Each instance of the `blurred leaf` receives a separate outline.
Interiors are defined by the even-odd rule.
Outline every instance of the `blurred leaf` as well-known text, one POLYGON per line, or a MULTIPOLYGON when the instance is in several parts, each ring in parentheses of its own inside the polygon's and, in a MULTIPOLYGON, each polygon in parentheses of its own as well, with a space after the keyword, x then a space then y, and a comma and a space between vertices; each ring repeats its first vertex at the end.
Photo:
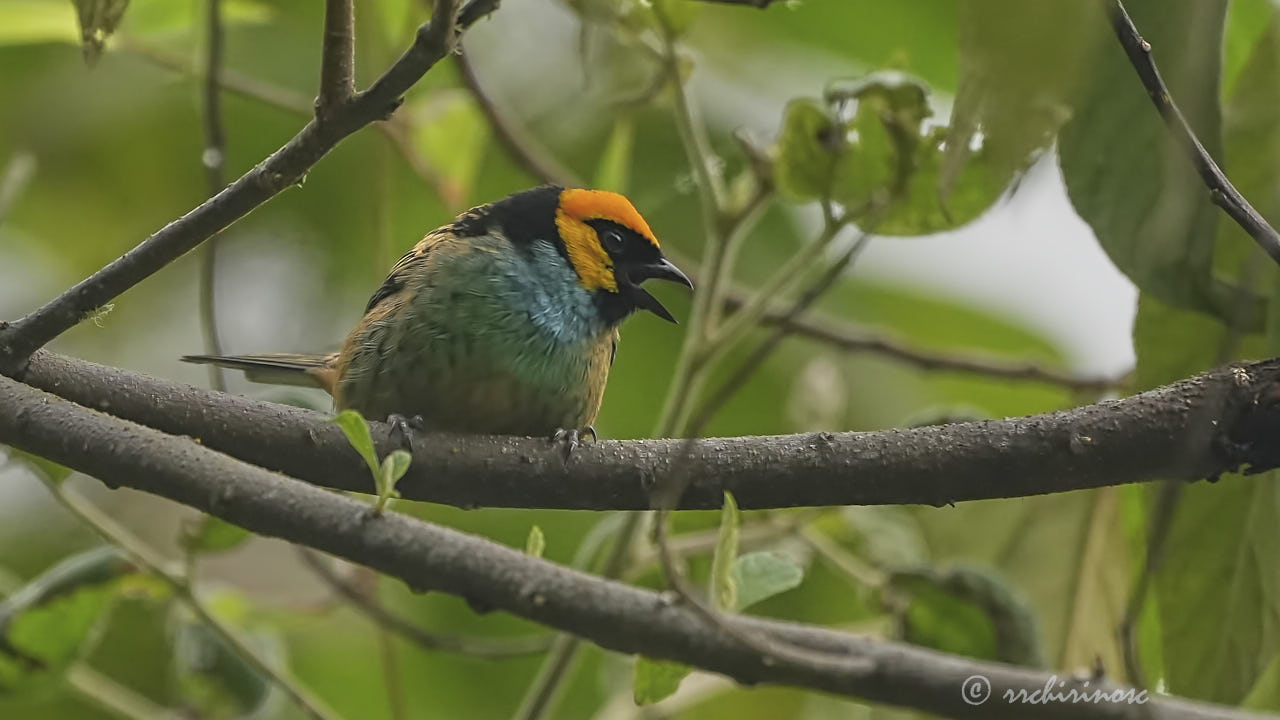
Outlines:
POLYGON ((530 529, 525 546, 525 553, 530 556, 542 558, 546 547, 546 540, 542 530, 539 526, 535 524, 530 529))
POLYGON ((1062 2, 1027 3, 1022 0, 961 0, 958 22, 960 45, 958 86, 937 185, 939 194, 945 198, 964 184, 961 178, 978 139, 994 185, 1003 187, 1027 166, 1033 153, 1050 145, 1058 128, 1070 116, 1070 99, 1075 85, 1088 75, 1086 63, 1099 39, 1111 40, 1100 33, 1106 24, 1094 3, 1062 2))
POLYGON ((783 195, 793 201, 800 202, 826 197, 830 193, 838 158, 846 143, 840 124, 826 106, 817 100, 804 98, 791 101, 785 109, 780 133, 776 145, 775 174, 774 181, 783 195))
POLYGON ((912 643, 948 652, 1032 667, 1046 667, 1047 663, 1038 625, 1033 610, 1007 582, 995 573, 974 567, 960 566, 944 571, 930 568, 892 571, 889 581, 890 598, 906 595, 905 606, 896 610, 901 622, 904 639, 912 643))
MULTIPOLYGON (((173 671, 178 693, 184 704, 201 710, 201 716, 213 720, 230 720, 261 712, 261 717, 271 716, 262 709, 278 695, 271 683, 252 667, 210 627, 195 617, 183 606, 174 604, 169 620, 169 630, 173 651, 173 671)), ((243 597, 229 591, 223 591, 206 597, 206 603, 215 615, 238 630, 252 647, 276 666, 283 665, 283 650, 275 636, 259 628, 245 628, 248 607, 243 597)))
POLYGON ((1260 675, 1255 685, 1241 703, 1241 708, 1245 710, 1260 711, 1280 711, 1280 654, 1277 654, 1266 667, 1265 671, 1260 675))
POLYGON ((858 554, 876 566, 891 567, 917 566, 928 562, 929 551, 921 530, 919 518, 904 508, 896 506, 850 506, 840 509, 840 517, 849 529, 857 533, 859 541, 857 545, 858 554))
MULTIPOLYGON (((1169 528, 1161 560, 1153 579, 1161 636, 1163 676, 1171 693, 1205 700, 1240 704, 1280 645, 1280 594, 1276 581, 1280 560, 1280 483, 1271 473, 1254 477, 1227 476, 1215 484, 1199 483, 1184 486, 1169 528), (1206 622, 1206 608, 1213 608, 1213 622, 1206 622)), ((1238 338, 1219 322, 1200 313, 1173 308, 1146 294, 1142 295, 1135 325, 1135 349, 1138 355, 1137 376, 1140 388, 1152 387, 1199 372, 1231 358, 1262 355, 1268 348, 1259 334, 1238 338)), ((1149 487, 1146 493, 1154 498, 1160 487, 1149 487)))
POLYGON ((954 167, 949 196, 942 194, 945 130, 924 130, 924 121, 931 115, 926 88, 916 80, 900 73, 876 72, 855 80, 836 83, 826 91, 828 107, 809 99, 789 103, 776 147, 775 183, 792 201, 831 198, 858 215, 879 208, 878 233, 888 235, 917 235, 952 228, 971 221, 988 208, 1003 192, 1006 179, 995 172, 984 149, 972 155, 962 168, 954 167), (850 120, 840 119, 851 102, 855 106, 850 120))
POLYGON ((65 4, 43 0, 5 0, 0 6, 0 46, 54 42, 76 43, 81 39, 74 26, 74 14, 65 4))
POLYGON ((409 0, 381 0, 375 5, 382 24, 387 46, 396 47, 402 43, 408 30, 412 27, 411 23, 415 19, 425 20, 428 14, 424 11, 419 12, 419 5, 409 0))
POLYGON ((690 667, 674 662, 650 659, 643 656, 636 656, 633 695, 635 704, 643 706, 657 702, 670 696, 678 690, 681 682, 691 671, 690 667))
POLYGON ((59 484, 71 475, 73 470, 45 458, 26 452, 14 447, 10 446, 5 450, 9 458, 25 463, 37 472, 42 474, 53 483, 59 484))
POLYGON ((1231 97, 1235 94, 1236 82, 1249 59, 1253 56, 1258 43, 1268 33, 1276 7, 1273 0, 1233 0, 1228 7, 1224 43, 1222 83, 1224 97, 1231 97))
POLYGON ((736 591, 736 602, 731 606, 733 610, 741 611, 759 602, 799 586, 804 579, 804 570, 787 555, 777 552, 753 552, 740 557, 733 563, 732 574, 732 584, 736 591))
POLYGON ((91 65, 95 63, 100 55, 106 39, 114 32, 129 5, 129 0, 71 0, 76 8, 80 27, 83 50, 86 62, 91 65))
POLYGON ((402 115, 409 118, 412 143, 438 174, 458 187, 463 198, 471 197, 490 134, 489 124, 470 95, 464 91, 452 89, 437 92, 412 103, 402 115))
MULTIPOLYGON (((1210 310, 1222 303, 1209 279, 1218 212, 1187 158, 1185 149, 1175 142, 1139 82, 1122 49, 1115 43, 1105 43, 1073 117, 1060 134, 1059 155, 1068 193, 1077 212, 1090 226, 1111 259, 1138 287, 1177 307, 1210 310)), ((1222 157, 1221 123, 1218 105, 1222 30, 1227 3, 1222 0, 1134 0, 1125 4, 1147 41, 1177 104, 1212 157, 1222 157)))
POLYGON ((78 657, 81 648, 116 592, 117 581, 135 571, 135 567, 114 547, 104 546, 70 557, 34 579, 0 603, 0 694, 28 689, 33 682, 57 676, 78 657))
POLYGON ((710 594, 715 607, 722 610, 734 608, 737 604, 738 591, 733 570, 739 549, 740 516, 736 502, 732 494, 726 491, 723 495, 723 502, 717 539, 712 561, 710 594))
POLYGON ((692 24, 699 11, 699 3, 682 0, 652 0, 655 13, 660 13, 669 29, 677 36, 684 34, 692 24))
POLYGON ((593 187, 625 194, 627 190, 634 146, 635 126, 631 119, 626 114, 618 116, 597 168, 593 187))
MULTIPOLYGON (((1227 95, 1223 108, 1225 143, 1225 166, 1234 184, 1273 225, 1280 220, 1280 197, 1277 193, 1280 180, 1277 176, 1280 165, 1280 88, 1276 81, 1280 68, 1280 27, 1272 11, 1260 18, 1261 32, 1252 36, 1252 49, 1239 68, 1233 90, 1227 95)), ((1258 272, 1272 266, 1254 241, 1232 221, 1219 222, 1214 249, 1213 268, 1215 278, 1265 294, 1270 289, 1258 272)), ((1231 319, 1230 324, 1240 327, 1255 327, 1252 316, 1254 310, 1245 298, 1230 298, 1220 315, 1231 319)))
POLYGON ((376 511, 381 512, 392 498, 399 498, 400 494, 395 488, 396 483, 404 476, 411 464, 412 456, 407 450, 397 449, 384 458, 378 478, 377 487, 378 499, 375 507, 376 511))
POLYGON ((1110 677, 1120 682, 1125 681, 1123 649, 1116 632, 1125 613, 1132 574, 1125 549, 1126 541, 1121 514, 1119 488, 1109 487, 1090 492, 1093 500, 1080 552, 1075 555, 1077 562, 1068 568, 1075 580, 1065 635, 1065 646, 1060 661, 1053 666, 1065 668, 1089 668, 1100 662, 1110 677))
POLYGON ((339 413, 333 420, 343 431, 348 441, 366 462, 372 476, 381 490, 382 476, 381 465, 378 461, 368 424, 364 417, 357 411, 350 408, 339 413))
MULTIPOLYGON (((168 2, 161 0, 134 1, 130 8, 125 29, 127 36, 155 40, 167 37, 194 37, 203 31, 205 20, 204 7, 198 3, 168 2)), ((238 25, 264 25, 276 17, 276 9, 262 0, 221 0, 219 10, 224 29, 238 25)))
POLYGON ((216 553, 223 552, 236 548, 252 536, 252 532, 212 515, 203 515, 193 527, 184 532, 181 541, 182 546, 190 552, 197 553, 216 553))

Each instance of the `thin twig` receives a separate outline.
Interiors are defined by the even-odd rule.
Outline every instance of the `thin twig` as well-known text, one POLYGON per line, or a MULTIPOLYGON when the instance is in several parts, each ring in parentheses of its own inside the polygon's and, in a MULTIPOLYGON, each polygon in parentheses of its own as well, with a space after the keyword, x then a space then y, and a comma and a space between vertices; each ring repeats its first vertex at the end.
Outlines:
MULTIPOLYGON (((224 46, 224 34, 221 13, 221 0, 207 0, 207 25, 205 70, 203 86, 203 121, 205 140, 201 161, 205 171, 209 198, 217 195, 225 186, 225 169, 226 142, 222 116, 221 93, 224 46)), ((199 308, 205 353, 215 355, 223 354, 217 311, 217 252, 220 236, 213 236, 203 248, 200 265, 199 308)), ((210 364, 208 368, 211 388, 225 392, 226 383, 223 369, 210 364)))
MULTIPOLYGON (((848 352, 868 352, 886 356, 921 369, 971 373, 1009 380, 1026 380, 1060 386, 1077 392, 1103 392, 1127 387, 1131 379, 1131 371, 1112 377, 1101 376, 1095 377, 1081 376, 1026 361, 1008 361, 992 357, 968 356, 950 352, 933 351, 912 347, 889 336, 808 317, 786 320, 784 312, 767 308, 760 316, 760 324, 786 327, 791 335, 817 341, 848 352)), ((725 297, 725 305, 731 308, 739 308, 746 302, 743 296, 732 292, 725 297)))
POLYGON ((751 7, 763 10, 779 0, 700 0, 703 2, 718 4, 738 5, 751 7))
POLYGON ((82 661, 71 666, 65 671, 64 678, 67 685, 84 698, 115 715, 132 720, 180 720, 183 716, 176 711, 157 704, 148 698, 102 674, 82 661))
POLYGON ((451 652, 486 659, 507 659, 545 652, 551 644, 551 635, 504 639, 492 639, 435 633, 424 629, 388 610, 375 600, 339 576, 319 554, 306 548, 299 548, 298 554, 304 562, 325 584, 379 627, 402 637, 428 650, 451 652))
POLYGON ((470 0, 462 12, 463 22, 455 26, 456 0, 436 0, 432 20, 419 28, 413 45, 377 80, 330 117, 328 123, 311 122, 281 148, 213 198, 164 227, 141 244, 22 319, 9 324, 0 324, 0 371, 15 375, 22 370, 33 352, 82 320, 88 315, 286 189, 297 184, 324 155, 346 137, 375 120, 386 118, 400 105, 403 94, 455 46, 459 30, 474 19, 495 10, 499 0, 470 0))
POLYGON ((531 175, 542 182, 568 187, 581 186, 581 181, 573 171, 565 167, 541 145, 516 121, 502 112, 492 97, 486 92, 477 75, 463 44, 455 59, 463 84, 471 94, 499 141, 515 161, 531 175))
MULTIPOLYGON (((802 294, 782 316, 768 337, 758 345, 741 365, 712 392, 691 424, 689 430, 691 436, 700 436, 712 418, 747 381, 790 333, 787 324, 800 316, 834 285, 841 277, 869 240, 870 236, 864 232, 856 239, 839 259, 830 266, 816 282, 802 294)), ((843 222, 832 223, 832 238, 844 226, 843 222)))
POLYGON ((355 40, 353 0, 326 0, 319 90, 315 104, 315 112, 318 122, 327 122, 353 98, 355 93, 355 61, 354 50, 355 40))
POLYGON ((44 478, 46 485, 57 501, 106 540, 123 550, 148 572, 164 581, 191 611, 252 668, 282 691, 307 715, 315 720, 340 720, 338 716, 291 675, 287 669, 274 667, 263 657, 233 628, 225 623, 210 611, 196 593, 190 578, 177 574, 168 568, 169 563, 157 556, 154 551, 96 507, 66 490, 64 485, 44 478))
POLYGON ((1120 0, 1104 0, 1113 30, 1153 103, 1174 138, 1184 146, 1193 165, 1210 192, 1211 199, 1253 238, 1276 262, 1280 264, 1280 235, 1242 195, 1233 185, 1207 151, 1174 101, 1152 57, 1152 46, 1143 39, 1120 0))

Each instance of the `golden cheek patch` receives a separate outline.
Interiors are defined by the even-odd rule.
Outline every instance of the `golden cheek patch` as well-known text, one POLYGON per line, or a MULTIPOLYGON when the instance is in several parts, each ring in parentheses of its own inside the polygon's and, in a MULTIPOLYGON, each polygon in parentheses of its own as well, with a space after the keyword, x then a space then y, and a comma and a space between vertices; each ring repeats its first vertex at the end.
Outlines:
POLYGON ((556 224, 570 259, 581 280, 583 287, 592 291, 602 289, 617 293, 618 289, 611 259, 602 247, 595 230, 584 222, 569 215, 562 206, 556 213, 556 224))

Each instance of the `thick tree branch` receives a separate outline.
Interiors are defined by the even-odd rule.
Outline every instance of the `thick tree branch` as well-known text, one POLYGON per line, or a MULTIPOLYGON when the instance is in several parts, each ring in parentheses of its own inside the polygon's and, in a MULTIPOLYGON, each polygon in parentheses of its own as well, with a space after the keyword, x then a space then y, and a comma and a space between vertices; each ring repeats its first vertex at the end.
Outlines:
POLYGON ((1257 242, 1276 262, 1280 264, 1280 235, 1242 195, 1234 186, 1206 150, 1173 100, 1152 57, 1150 44, 1144 40, 1119 0, 1104 0, 1113 30, 1154 104, 1176 141, 1184 146, 1193 165, 1210 192, 1213 202, 1219 206, 1257 242))
MULTIPOLYGON (((1036 495, 1136 482, 1210 478, 1247 464, 1262 470, 1280 465, 1280 392, 1280 359, 1219 369, 1135 396, 1036 416, 888 431, 699 439, 686 461, 693 481, 679 508, 718 508, 724 490, 732 491, 743 508, 872 504, 943 504, 967 500, 1036 495)), ((203 445, 325 487, 371 492, 368 470, 334 424, 321 413, 231 396, 43 352, 32 357, 26 381, 75 402, 172 433, 198 438, 203 445)), ((407 498, 470 507, 485 506, 611 510, 649 508, 654 479, 664 477, 681 455, 682 439, 602 441, 579 448, 566 464, 544 439, 482 436, 431 435, 416 440, 412 467, 396 487, 407 498)), ((398 447, 383 424, 374 423, 380 455, 398 447)))
POLYGON ((499 0, 470 0, 454 24, 454 0, 438 0, 432 21, 419 28, 414 44, 368 89, 359 93, 324 123, 313 120, 281 148, 214 197, 168 225, 119 258, 32 313, 11 324, 0 323, 0 370, 13 375, 21 370, 30 354, 81 321, 84 317, 241 218, 283 190, 298 183, 308 170, 344 138, 373 121, 388 117, 399 104, 401 96, 456 45, 457 31, 496 8, 499 0))
MULTIPOLYGON (((888 642, 880 642, 814 627, 738 616, 731 621, 742 630, 827 654, 832 660, 819 667, 778 657, 770 663, 707 625, 690 609, 665 601, 661 595, 588 575, 488 541, 392 512, 375 517, 359 502, 244 463, 188 441, 86 409, 8 378, 0 378, 0 440, 98 477, 109 484, 151 492, 212 513, 252 531, 316 548, 396 577, 419 590, 440 590, 587 638, 607 649, 681 661, 749 683, 767 682, 812 688, 956 717, 1024 718, 1028 708, 1002 700, 1004 690, 1034 692, 1055 681, 1043 673, 992 663, 981 662, 888 642), (970 706, 961 695, 962 684, 972 675, 982 675, 992 683, 993 695, 987 703, 970 706)), ((1034 708, 1037 718, 1246 718, 1252 716, 1235 710, 1176 700, 1154 699, 1148 704, 1103 703, 1091 704, 1051 703, 1034 708)), ((1068 677, 1065 687, 1081 687, 1068 677)))

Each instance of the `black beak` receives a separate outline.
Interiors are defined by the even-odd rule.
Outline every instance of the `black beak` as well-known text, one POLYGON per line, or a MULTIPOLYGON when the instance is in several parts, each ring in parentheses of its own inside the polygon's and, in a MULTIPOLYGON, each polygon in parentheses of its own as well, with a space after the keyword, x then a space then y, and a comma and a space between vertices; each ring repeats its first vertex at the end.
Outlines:
POLYGON ((640 283, 649 279, 663 279, 681 284, 693 290, 693 282, 678 268, 667 259, 663 258, 654 263, 634 266, 626 269, 624 280, 620 284, 620 288, 625 296, 638 308, 650 311, 659 317, 673 323, 677 322, 670 312, 649 292, 640 287, 640 283))

